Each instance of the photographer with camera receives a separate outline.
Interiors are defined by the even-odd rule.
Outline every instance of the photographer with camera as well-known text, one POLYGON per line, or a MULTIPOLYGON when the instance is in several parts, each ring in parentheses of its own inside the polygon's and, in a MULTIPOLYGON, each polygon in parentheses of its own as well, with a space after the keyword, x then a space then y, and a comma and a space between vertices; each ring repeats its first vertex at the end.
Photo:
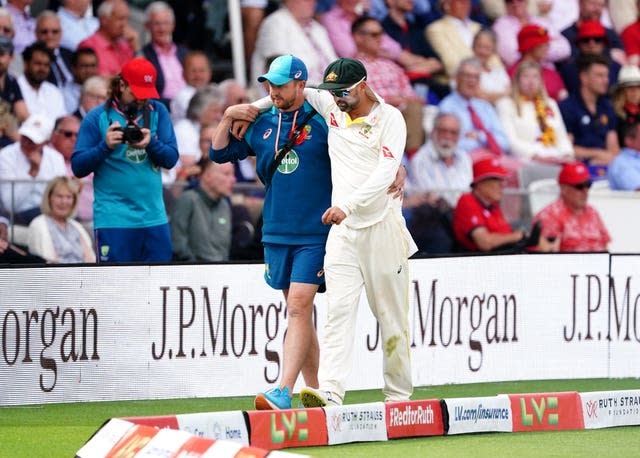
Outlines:
POLYGON ((109 100, 89 112, 82 122, 72 159, 72 168, 75 176, 82 177, 94 172, 94 228, 98 262, 169 262, 172 258, 171 235, 163 199, 161 168, 171 169, 179 159, 175 135, 168 111, 162 103, 156 100, 159 96, 155 86, 156 80, 156 70, 150 62, 143 58, 134 58, 122 67, 121 73, 112 80, 109 100))

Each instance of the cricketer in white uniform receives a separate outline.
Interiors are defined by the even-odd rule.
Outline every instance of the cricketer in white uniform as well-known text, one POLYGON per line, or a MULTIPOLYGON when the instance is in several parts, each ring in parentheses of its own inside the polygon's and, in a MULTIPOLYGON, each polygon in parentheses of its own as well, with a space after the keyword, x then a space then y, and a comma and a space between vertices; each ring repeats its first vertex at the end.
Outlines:
POLYGON ((386 191, 394 180, 404 152, 406 137, 406 124, 399 110, 387 104, 367 86, 365 67, 355 59, 343 58, 335 61, 325 69, 323 83, 317 88, 329 91, 305 90, 305 97, 324 118, 329 126, 328 142, 333 187, 332 205, 322 217, 325 224, 333 224, 328 236, 324 266, 327 289, 328 314, 320 354, 319 389, 303 388, 301 398, 306 408, 341 403, 344 397, 346 380, 351 369, 354 334, 359 298, 364 285, 370 307, 380 326, 383 346, 384 395, 386 401, 408 400, 412 392, 408 311, 408 289, 409 283, 408 258, 418 250, 401 215, 401 199, 395 199, 386 191))

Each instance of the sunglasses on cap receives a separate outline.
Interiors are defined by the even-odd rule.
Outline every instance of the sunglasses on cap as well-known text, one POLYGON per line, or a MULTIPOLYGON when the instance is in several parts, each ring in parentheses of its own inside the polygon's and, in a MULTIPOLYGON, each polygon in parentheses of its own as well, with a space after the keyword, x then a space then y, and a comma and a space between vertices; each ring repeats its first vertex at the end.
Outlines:
POLYGON ((348 88, 340 89, 329 90, 330 93, 334 96, 338 98, 342 98, 348 96, 352 90, 365 80, 365 77, 364 77, 358 81, 348 88))
POLYGON ((572 187, 577 190, 583 191, 581 190, 587 190, 591 188, 592 184, 591 180, 586 182, 574 185, 569 185, 572 187))

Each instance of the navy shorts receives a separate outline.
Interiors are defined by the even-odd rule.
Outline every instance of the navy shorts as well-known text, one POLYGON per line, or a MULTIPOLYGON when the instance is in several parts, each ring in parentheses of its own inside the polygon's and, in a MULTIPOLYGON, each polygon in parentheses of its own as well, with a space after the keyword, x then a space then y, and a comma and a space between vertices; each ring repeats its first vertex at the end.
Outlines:
POLYGON ((172 258, 172 244, 169 223, 157 226, 142 228, 109 228, 95 229, 96 257, 98 263, 133 262, 170 262, 172 258))
POLYGON ((280 290, 288 289, 291 282, 314 284, 320 285, 324 283, 324 273, 323 266, 325 250, 325 244, 289 245, 285 245, 264 243, 265 267, 265 280, 272 288, 280 290))

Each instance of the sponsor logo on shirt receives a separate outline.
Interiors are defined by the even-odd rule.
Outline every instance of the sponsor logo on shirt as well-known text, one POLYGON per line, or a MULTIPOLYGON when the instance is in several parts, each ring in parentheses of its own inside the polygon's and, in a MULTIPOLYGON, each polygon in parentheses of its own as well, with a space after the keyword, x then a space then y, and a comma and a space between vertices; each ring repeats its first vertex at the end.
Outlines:
POLYGON ((394 158, 393 154, 392 153, 387 146, 383 146, 382 148, 383 156, 386 158, 394 158))

